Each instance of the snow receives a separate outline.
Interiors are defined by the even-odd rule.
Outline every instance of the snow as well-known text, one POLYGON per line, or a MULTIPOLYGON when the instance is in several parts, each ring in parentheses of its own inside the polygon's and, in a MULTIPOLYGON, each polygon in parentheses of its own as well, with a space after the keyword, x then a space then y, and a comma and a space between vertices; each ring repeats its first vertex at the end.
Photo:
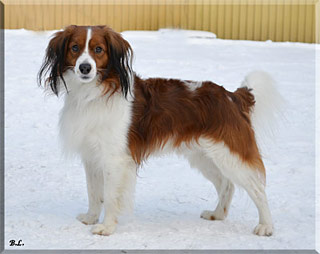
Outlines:
POLYGON ((217 195, 211 183, 205 179, 183 159, 174 155, 150 159, 139 171, 135 199, 134 213, 121 217, 118 228, 114 235, 107 237, 90 234, 90 227, 82 224, 75 219, 76 215, 87 210, 87 196, 84 170, 78 159, 70 161, 63 159, 58 141, 58 116, 64 99, 46 95, 36 82, 36 75, 40 67, 49 38, 53 32, 34 32, 23 30, 5 30, 5 247, 21 249, 315 249, 315 243, 315 45, 299 43, 285 43, 221 40, 213 35, 164 29, 159 31, 127 31, 122 34, 131 44, 135 53, 134 70, 143 77, 168 77, 202 81, 211 80, 231 90, 239 86, 245 75, 252 70, 259 69, 270 72, 278 83, 279 90, 286 99, 285 111, 286 121, 279 124, 275 135, 263 142, 263 153, 267 171, 267 193, 275 228, 274 236, 268 237, 258 237, 251 233, 258 221, 257 209, 244 190, 236 189, 229 215, 225 221, 207 221, 200 219, 200 211, 215 208, 217 195), (9 247, 10 239, 23 241, 24 247, 9 247))

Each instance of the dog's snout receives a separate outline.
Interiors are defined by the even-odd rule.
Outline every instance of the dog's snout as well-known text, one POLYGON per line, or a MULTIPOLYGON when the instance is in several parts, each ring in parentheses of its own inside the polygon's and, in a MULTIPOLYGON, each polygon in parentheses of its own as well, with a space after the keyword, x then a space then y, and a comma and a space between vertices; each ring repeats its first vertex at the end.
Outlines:
POLYGON ((89 63, 82 63, 84 64, 80 64, 79 68, 81 73, 84 74, 88 74, 91 70, 92 67, 91 66, 89 63))

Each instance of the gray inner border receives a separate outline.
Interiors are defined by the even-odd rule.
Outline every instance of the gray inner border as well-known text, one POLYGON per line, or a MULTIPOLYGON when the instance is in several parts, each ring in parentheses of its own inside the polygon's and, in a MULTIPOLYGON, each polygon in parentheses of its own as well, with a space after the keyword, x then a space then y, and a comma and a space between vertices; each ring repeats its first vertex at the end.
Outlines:
POLYGON ((61 249, 53 250, 27 250, 23 249, 19 250, 15 249, 15 250, 4 249, 5 245, 4 238, 4 98, 4 34, 4 3, 0 0, 0 115, 1 113, 0 122, 0 144, 1 142, 0 151, 0 221, 0 253, 25 253, 29 254, 48 253, 48 254, 55 253, 93 253, 98 254, 102 253, 119 254, 161 253, 162 254, 166 253, 175 254, 184 253, 188 254, 193 253, 199 253, 203 254, 207 253, 228 254, 226 253, 251 254, 262 253, 279 254, 286 253, 291 254, 304 254, 319 253, 315 250, 76 250, 67 250, 61 249))
POLYGON ((2 253, 18 253, 16 254, 25 253, 29 254, 47 253, 49 254, 58 252, 70 254, 73 253, 79 253, 83 254, 90 253, 101 254, 99 253, 118 254, 145 254, 149 253, 162 254, 179 254, 183 253, 185 254, 198 253, 205 254, 209 253, 218 254, 227 254, 231 253, 242 254, 273 254, 304 254, 319 253, 314 250, 7 250, 2 253))
POLYGON ((0 143, 2 144, 0 147, 0 172, 1 170, 0 177, 0 231, 0 251, 2 252, 4 248, 4 4, 0 1, 0 115, 1 113, 0 122, 0 143))

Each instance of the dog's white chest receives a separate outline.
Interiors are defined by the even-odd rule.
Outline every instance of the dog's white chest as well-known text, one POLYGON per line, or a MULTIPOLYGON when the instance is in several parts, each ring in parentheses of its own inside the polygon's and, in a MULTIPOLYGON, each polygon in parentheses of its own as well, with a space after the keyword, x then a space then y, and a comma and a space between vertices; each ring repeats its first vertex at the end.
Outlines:
POLYGON ((71 95, 66 95, 65 104, 61 112, 60 121, 60 134, 64 148, 66 153, 79 153, 81 154, 91 152, 103 152, 107 153, 109 151, 101 151, 106 150, 117 152, 126 149, 127 139, 127 135, 130 123, 131 115, 131 104, 119 95, 115 95, 109 98, 99 98, 89 101, 81 101, 71 95))

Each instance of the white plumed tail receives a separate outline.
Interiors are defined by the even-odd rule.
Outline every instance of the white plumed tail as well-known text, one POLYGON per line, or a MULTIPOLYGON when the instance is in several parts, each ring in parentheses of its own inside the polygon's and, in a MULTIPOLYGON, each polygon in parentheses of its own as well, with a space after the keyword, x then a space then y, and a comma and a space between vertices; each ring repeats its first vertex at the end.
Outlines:
POLYGON ((267 73, 262 71, 254 71, 247 75, 242 83, 241 87, 247 87, 253 90, 249 91, 254 95, 255 100, 255 104, 251 112, 251 119, 253 127, 255 131, 256 136, 260 144, 264 142, 264 138, 266 135, 269 136, 274 134, 275 124, 279 119, 282 106, 284 101, 282 97, 275 87, 275 82, 271 76, 267 73))

